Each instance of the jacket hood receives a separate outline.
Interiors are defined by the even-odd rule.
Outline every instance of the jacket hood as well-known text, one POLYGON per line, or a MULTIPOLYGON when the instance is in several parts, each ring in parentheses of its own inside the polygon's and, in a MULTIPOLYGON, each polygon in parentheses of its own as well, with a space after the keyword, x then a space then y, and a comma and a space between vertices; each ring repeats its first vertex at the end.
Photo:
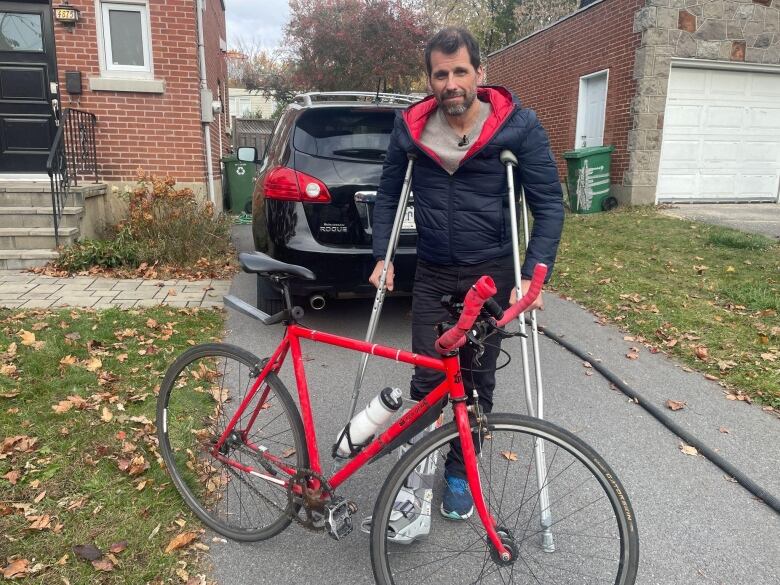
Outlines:
MULTIPOLYGON (((477 98, 490 104, 491 111, 483 126, 481 133, 464 156, 464 161, 491 141, 493 137, 513 112, 520 107, 520 101, 512 95, 510 91, 503 87, 497 86, 479 86, 477 90, 477 98)), ((420 137, 429 118, 436 110, 438 106, 435 96, 431 95, 406 109, 402 115, 412 140, 418 148, 423 150, 436 161, 440 161, 439 157, 429 149, 420 143, 420 137)))

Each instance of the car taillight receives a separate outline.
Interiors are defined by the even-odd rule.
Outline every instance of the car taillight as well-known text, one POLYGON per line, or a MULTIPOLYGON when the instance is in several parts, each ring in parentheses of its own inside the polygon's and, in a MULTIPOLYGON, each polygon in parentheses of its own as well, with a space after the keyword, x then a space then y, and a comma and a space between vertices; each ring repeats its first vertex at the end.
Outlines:
POLYGON ((326 186, 318 179, 304 173, 296 171, 287 167, 278 167, 271 170, 264 179, 263 189, 266 198, 275 199, 307 202, 326 203, 331 201, 330 195, 326 186))

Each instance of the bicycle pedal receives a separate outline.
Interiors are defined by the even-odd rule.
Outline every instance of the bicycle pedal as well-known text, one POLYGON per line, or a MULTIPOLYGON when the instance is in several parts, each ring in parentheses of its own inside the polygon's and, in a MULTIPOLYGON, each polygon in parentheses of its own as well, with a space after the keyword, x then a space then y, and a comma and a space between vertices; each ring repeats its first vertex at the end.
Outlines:
POLYGON ((325 525, 330 536, 336 540, 340 540, 352 532, 353 526, 352 515, 357 511, 357 507, 354 503, 343 498, 334 498, 329 505, 325 505, 325 525))

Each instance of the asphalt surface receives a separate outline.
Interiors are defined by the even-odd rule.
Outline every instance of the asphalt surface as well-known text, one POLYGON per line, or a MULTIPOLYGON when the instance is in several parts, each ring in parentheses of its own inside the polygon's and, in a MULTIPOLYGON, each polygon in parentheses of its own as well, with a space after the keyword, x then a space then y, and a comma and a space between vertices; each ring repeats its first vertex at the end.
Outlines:
POLYGON ((762 234, 775 239, 780 239, 780 203, 744 203, 742 204, 681 204, 662 210, 665 214, 680 218, 714 224, 744 231, 762 234))
MULTIPOLYGON (((637 583, 644 585, 679 584, 780 584, 780 516, 740 486, 729 481, 721 470, 702 457, 685 455, 679 449, 680 440, 649 415, 566 350, 541 337, 541 359, 545 392, 545 417, 581 436, 607 460, 624 484, 634 507, 640 538, 640 563, 637 583)), ((661 407, 668 398, 688 403, 685 409, 668 414, 775 496, 780 496, 780 419, 744 402, 725 400, 723 388, 699 374, 685 371, 674 361, 641 347, 639 360, 624 357, 632 345, 617 328, 599 325, 589 312, 552 294, 546 294, 546 310, 539 313, 539 322, 592 354, 648 400, 661 407)), ((267 542, 242 544, 209 540, 216 582, 227 585, 291 583, 372 584, 368 536, 356 530, 341 543, 294 525, 267 542)), ((345 421, 359 359, 357 353, 304 342, 305 363, 324 465, 336 434, 345 421)), ((303 322, 313 328, 363 338, 371 306, 371 300, 332 302, 322 313, 309 310, 303 322)), ((260 356, 269 355, 283 334, 281 326, 267 327, 229 310, 226 339, 260 356)), ((388 457, 358 473, 340 489, 341 494, 358 504, 358 517, 370 514, 381 483, 394 459, 388 457)), ((515 359, 497 375, 496 411, 525 412, 518 340, 504 343, 515 359)), ((391 346, 408 347, 410 335, 410 299, 389 298, 375 340, 391 346)), ((360 404, 364 404, 387 384, 407 389, 412 367, 376 358, 370 360, 360 404)), ((241 273, 234 281, 230 292, 253 304, 255 300, 255 277, 241 273)), ((286 363, 281 376, 289 389, 294 389, 291 366, 286 363)), ((242 226, 239 241, 245 250, 250 248, 247 226, 242 226)))

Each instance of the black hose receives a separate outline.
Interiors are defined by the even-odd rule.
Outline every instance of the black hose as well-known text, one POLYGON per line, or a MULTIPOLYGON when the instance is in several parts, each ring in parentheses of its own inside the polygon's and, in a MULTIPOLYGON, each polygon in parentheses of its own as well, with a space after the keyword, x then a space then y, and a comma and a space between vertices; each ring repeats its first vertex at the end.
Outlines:
MULTIPOLYGON (((557 343, 581 359, 589 363, 596 370, 626 395, 632 399, 680 438, 688 444, 694 447, 705 457, 724 471, 746 489, 770 507, 776 512, 780 514, 780 499, 765 490, 742 472, 671 419, 659 408, 645 399, 636 391, 622 381, 606 367, 573 344, 565 340, 545 327, 539 326, 538 330, 544 335, 557 343)), ((530 321, 526 318, 526 322, 530 325, 530 321)))

